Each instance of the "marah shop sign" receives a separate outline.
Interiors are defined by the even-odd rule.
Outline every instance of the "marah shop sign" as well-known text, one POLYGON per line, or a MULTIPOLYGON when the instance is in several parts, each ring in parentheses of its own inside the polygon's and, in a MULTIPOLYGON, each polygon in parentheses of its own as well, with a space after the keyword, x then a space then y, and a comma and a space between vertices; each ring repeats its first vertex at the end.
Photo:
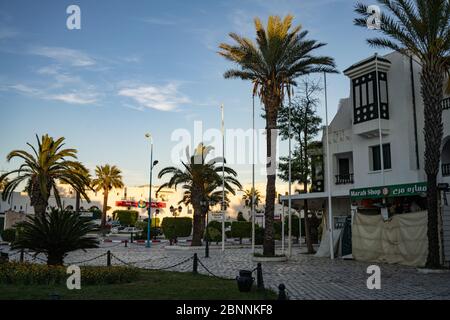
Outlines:
POLYGON ((426 182, 419 182, 421 183, 406 184, 385 186, 365 188, 353 189, 350 190, 350 197, 352 200, 369 199, 389 197, 412 196, 419 195, 423 195, 427 190, 427 186, 426 182))

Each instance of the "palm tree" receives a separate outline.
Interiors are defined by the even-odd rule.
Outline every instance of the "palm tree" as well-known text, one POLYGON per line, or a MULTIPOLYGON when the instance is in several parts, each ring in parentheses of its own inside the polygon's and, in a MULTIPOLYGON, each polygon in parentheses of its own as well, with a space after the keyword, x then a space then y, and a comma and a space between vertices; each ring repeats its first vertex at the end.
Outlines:
POLYGON ((8 178, 4 178, 4 179, 0 181, 0 191, 3 191, 9 180, 8 178))
MULTIPOLYGON (((84 167, 80 168, 78 173, 83 176, 86 179, 87 183, 85 187, 85 189, 89 189, 93 190, 91 186, 91 176, 88 170, 84 167)), ((82 196, 80 192, 76 190, 75 191, 75 212, 79 212, 80 210, 80 203, 82 196)))
MULTIPOLYGON (((446 0, 378 0, 387 10, 388 14, 383 13, 380 18, 381 26, 380 32, 387 37, 368 39, 367 41, 371 46, 392 49, 412 59, 417 59, 422 68, 420 77, 421 93, 424 105, 425 168, 427 179, 428 231, 428 254, 426 266, 432 268, 440 267, 438 224, 438 206, 437 177, 439 166, 443 133, 442 112, 442 104, 446 73, 449 77, 450 65, 450 2, 446 0)), ((357 3, 355 11, 363 17, 354 20, 356 25, 366 27, 366 22, 369 16, 366 4, 357 3)), ((446 89, 450 94, 450 80, 446 89)))
POLYGON ((257 208, 261 200, 261 195, 259 191, 260 190, 256 190, 253 188, 250 189, 246 189, 244 192, 244 196, 243 194, 242 199, 244 202, 244 206, 250 208, 252 207, 252 193, 254 196, 254 204, 257 208))
POLYGON ((300 26, 292 27, 293 15, 287 15, 283 20, 278 16, 269 16, 266 30, 259 19, 255 18, 256 36, 256 44, 250 39, 242 37, 234 33, 228 34, 236 43, 232 45, 221 43, 219 54, 231 61, 236 63, 240 68, 228 70, 224 75, 225 78, 238 78, 253 81, 253 96, 258 93, 264 107, 266 123, 267 149, 267 177, 265 215, 264 255, 271 256, 275 255, 275 248, 273 224, 274 216, 276 169, 276 145, 278 112, 286 93, 290 98, 292 86, 296 86, 295 79, 300 76, 318 72, 336 72, 333 58, 323 56, 315 56, 314 52, 325 45, 314 40, 306 40, 307 30, 302 31, 300 26))
POLYGON ((47 265, 62 265, 65 256, 69 252, 81 249, 98 248, 98 239, 86 235, 94 230, 94 224, 81 218, 79 214, 75 212, 59 210, 52 208, 50 213, 45 212, 41 215, 30 216, 26 221, 19 223, 18 228, 20 230, 19 235, 12 245, 12 249, 29 249, 35 252, 35 254, 43 253, 47 255, 47 265))
POLYGON ((77 149, 62 149, 64 145, 64 136, 55 140, 46 134, 40 138, 36 135, 38 147, 37 149, 29 143, 26 144, 32 148, 32 153, 22 150, 14 150, 7 155, 7 160, 9 161, 14 158, 21 158, 24 162, 19 168, 6 173, 0 176, 0 182, 4 182, 7 176, 17 174, 17 176, 5 183, 4 189, 2 195, 3 201, 11 197, 13 192, 21 182, 25 182, 27 191, 36 214, 42 216, 45 212, 48 205, 48 200, 52 191, 57 203, 58 208, 62 207, 60 196, 57 187, 57 182, 68 184, 89 201, 85 188, 89 182, 80 172, 87 170, 80 162, 68 159, 76 159, 77 149))
MULTIPOLYGON (((172 167, 167 167, 161 170, 158 176, 160 178, 166 175, 171 175, 169 181, 160 186, 157 192, 163 188, 175 188, 181 184, 185 190, 186 201, 190 202, 194 209, 193 232, 192 246, 200 246, 204 227, 204 220, 207 208, 209 208, 210 202, 218 201, 219 194, 213 192, 218 186, 222 186, 222 165, 218 165, 226 160, 222 158, 216 158, 206 161, 208 155, 213 148, 199 144, 191 157, 188 147, 186 150, 187 162, 182 161, 183 169, 172 167), (207 202, 207 205, 202 207, 202 202, 207 202)), ((224 181, 225 188, 230 194, 235 194, 234 186, 241 188, 241 185, 236 178, 237 174, 234 170, 224 165, 225 176, 224 181)))
POLYGON ((96 177, 92 181, 92 185, 96 192, 103 190, 103 208, 102 215, 101 228, 104 229, 106 225, 106 219, 108 207, 108 199, 109 191, 113 188, 123 188, 124 184, 122 180, 121 170, 120 170, 114 165, 107 164, 103 166, 97 166, 95 170, 96 177))

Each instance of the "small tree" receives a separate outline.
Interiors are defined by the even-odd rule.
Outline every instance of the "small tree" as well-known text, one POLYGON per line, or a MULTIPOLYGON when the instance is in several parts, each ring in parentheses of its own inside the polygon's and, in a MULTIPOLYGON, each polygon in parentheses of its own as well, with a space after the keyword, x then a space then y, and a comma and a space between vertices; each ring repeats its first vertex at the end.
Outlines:
POLYGON ((47 256, 47 265, 62 265, 64 258, 69 252, 81 249, 98 248, 98 240, 94 237, 86 236, 95 229, 93 224, 81 218, 79 214, 75 212, 58 210, 53 208, 49 213, 45 213, 41 215, 30 216, 27 221, 21 222, 17 225, 21 230, 11 247, 13 249, 28 249, 35 252, 36 254, 43 253, 47 256))
POLYGON ((239 238, 240 242, 241 245, 242 243, 242 238, 247 238, 251 237, 252 228, 252 224, 250 222, 238 221, 233 221, 231 225, 231 231, 232 237, 234 237, 239 238))
MULTIPOLYGON (((307 193, 311 174, 311 149, 316 149, 319 144, 314 140, 317 136, 319 132, 322 119, 317 114, 316 108, 320 102, 317 95, 321 90, 319 83, 306 78, 301 84, 301 89, 298 96, 292 101, 290 114, 291 130, 291 136, 297 144, 292 156, 291 167, 291 179, 303 185, 302 192, 307 193)), ((279 114, 278 123, 281 135, 284 140, 289 138, 288 124, 289 122, 289 105, 284 105, 279 114)), ((308 249, 308 253, 314 253, 310 232, 310 223, 308 215, 308 202, 305 198, 303 207, 305 214, 305 237, 308 249)), ((288 157, 280 157, 279 176, 283 181, 288 181, 289 177, 288 164, 288 157)))
POLYGON ((237 217, 237 221, 245 221, 243 222, 247 221, 244 217, 242 212, 240 211, 239 210, 237 217))

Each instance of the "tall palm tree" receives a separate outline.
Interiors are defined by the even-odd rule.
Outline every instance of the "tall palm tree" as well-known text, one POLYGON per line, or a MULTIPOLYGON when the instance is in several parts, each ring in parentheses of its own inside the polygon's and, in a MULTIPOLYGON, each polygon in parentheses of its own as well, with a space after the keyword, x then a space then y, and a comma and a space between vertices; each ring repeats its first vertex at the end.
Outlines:
MULTIPOLYGON (((181 184, 185 190, 189 192, 189 201, 192 205, 194 209, 193 232, 192 246, 200 246, 204 227, 204 218, 211 200, 213 200, 211 186, 222 186, 222 162, 226 160, 222 158, 216 158, 206 161, 207 156, 213 148, 200 143, 191 156, 188 147, 186 150, 187 161, 182 161, 182 169, 174 167, 167 167, 161 170, 158 176, 160 178, 166 175, 171 175, 169 181, 160 186, 157 192, 164 187, 175 188, 181 184), (201 205, 203 201, 207 203, 206 207, 201 205)), ((230 194, 235 194, 234 186, 241 188, 241 185, 236 178, 237 174, 234 170, 224 165, 225 176, 224 181, 225 188, 230 194)), ((217 200, 217 193, 215 199, 217 200)))
POLYGON ((293 15, 287 15, 283 20, 278 16, 269 16, 266 30, 259 18, 255 18, 256 36, 256 43, 250 39, 242 37, 234 33, 229 34, 236 44, 221 44, 219 54, 238 65, 239 69, 231 69, 224 73, 224 78, 238 78, 253 81, 253 95, 258 94, 264 105, 266 123, 267 151, 267 177, 265 215, 264 255, 273 256, 275 252, 274 232, 273 227, 275 199, 276 164, 276 152, 277 124, 278 112, 286 93, 290 96, 292 86, 296 86, 295 79, 300 76, 318 72, 336 72, 333 58, 323 56, 315 56, 314 52, 325 45, 314 40, 305 40, 308 33, 299 26, 292 27, 293 15))
POLYGON ((87 170, 80 162, 71 159, 76 159, 77 149, 62 149, 64 145, 64 136, 55 140, 46 134, 40 138, 36 135, 38 145, 37 149, 29 143, 26 144, 32 148, 32 153, 22 150, 14 150, 7 155, 7 160, 9 161, 14 158, 21 158, 24 162, 19 168, 6 173, 0 176, 0 182, 4 182, 6 177, 12 175, 18 175, 6 182, 2 195, 3 201, 11 197, 13 192, 19 184, 25 182, 31 204, 34 208, 35 214, 42 216, 46 211, 48 204, 48 200, 52 191, 57 203, 58 208, 62 207, 60 196, 57 187, 57 183, 65 183, 71 186, 85 198, 90 201, 84 189, 89 182, 80 172, 87 170))
MULTIPOLYGON (((386 37, 368 39, 367 41, 371 46, 392 49, 406 56, 417 59, 422 68, 420 77, 421 93, 424 105, 425 168, 427 179, 428 231, 428 255, 426 265, 432 269, 440 266, 438 226, 438 206, 437 176, 439 169, 443 133, 442 112, 442 104, 446 73, 449 77, 450 63, 450 2, 446 0, 379 0, 377 1, 387 9, 388 14, 383 13, 380 18, 381 26, 380 32, 386 37)), ((358 3, 354 10, 362 16, 354 21, 356 25, 366 27, 366 22, 369 16, 366 5, 358 3)), ((446 89, 450 94, 450 81, 448 81, 446 89)))
POLYGON ((107 164, 103 166, 97 166, 95 170, 96 177, 92 181, 92 186, 97 192, 103 190, 103 206, 101 224, 101 228, 104 229, 106 225, 106 219, 108 207, 108 201, 109 191, 113 188, 123 188, 124 184, 122 179, 121 170, 114 165, 107 164))
MULTIPOLYGON (((88 169, 84 167, 80 168, 78 173, 83 176, 86 179, 87 183, 85 187, 85 189, 89 189, 93 190, 91 186, 91 176, 88 169)), ((76 190, 75 191, 75 212, 79 212, 80 210, 80 204, 82 196, 80 192, 76 190)))

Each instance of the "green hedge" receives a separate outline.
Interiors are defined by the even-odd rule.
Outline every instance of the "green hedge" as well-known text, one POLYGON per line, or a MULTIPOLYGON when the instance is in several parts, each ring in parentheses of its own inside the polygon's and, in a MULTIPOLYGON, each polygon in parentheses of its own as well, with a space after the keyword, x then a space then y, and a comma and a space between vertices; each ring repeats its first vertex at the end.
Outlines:
POLYGON ((186 237, 190 236, 192 228, 192 218, 186 217, 164 217, 161 225, 162 231, 166 239, 172 239, 175 237, 186 237))
POLYGON ((212 227, 207 227, 207 233, 205 229, 205 236, 204 238, 211 242, 220 242, 222 239, 222 232, 216 228, 212 227))
POLYGON ((137 211, 133 210, 116 210, 112 213, 114 221, 115 219, 119 220, 120 224, 126 226, 134 226, 138 218, 139 213, 137 211))
MULTIPOLYGON (((42 285, 55 284, 60 284, 65 283, 69 275, 66 272, 67 268, 63 266, 50 266, 43 264, 10 262, 0 264, 0 283, 5 284, 23 284, 27 285, 34 284, 42 285)), ((131 282, 137 279, 139 275, 139 269, 121 266, 113 266, 109 267, 103 266, 86 266, 81 268, 81 279, 82 285, 110 284, 117 283, 126 283, 131 282)))
POLYGON ((251 222, 237 221, 233 221, 231 225, 231 233, 232 237, 239 238, 241 242, 243 238, 249 238, 251 237, 252 229, 252 224, 251 222))
POLYGON ((255 244, 258 245, 262 245, 264 240, 264 228, 260 227, 257 224, 255 227, 255 244))
POLYGON ((6 242, 12 242, 15 240, 16 236, 16 229, 10 228, 9 229, 5 229, 1 231, 1 238, 6 242))

